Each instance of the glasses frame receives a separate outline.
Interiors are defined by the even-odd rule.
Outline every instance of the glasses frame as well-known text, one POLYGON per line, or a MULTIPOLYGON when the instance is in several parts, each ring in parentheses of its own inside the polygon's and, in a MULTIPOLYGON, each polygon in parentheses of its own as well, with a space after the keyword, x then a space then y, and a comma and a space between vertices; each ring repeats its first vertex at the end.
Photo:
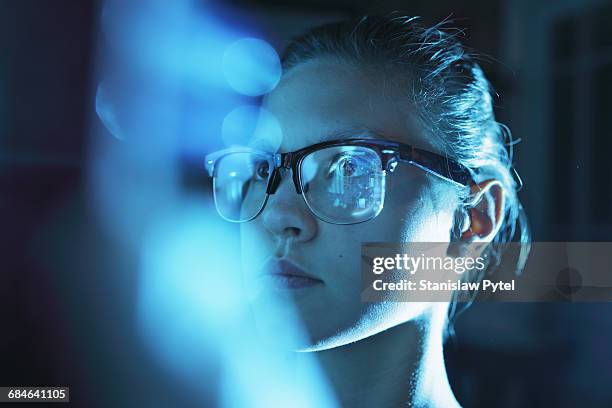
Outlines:
POLYGON ((301 165, 306 156, 316 151, 331 147, 350 146, 370 148, 377 153, 381 161, 383 174, 392 173, 399 163, 405 163, 410 164, 430 174, 455 184, 460 187, 468 187, 473 181, 473 175, 472 170, 444 156, 406 144, 385 139, 357 138, 355 139, 339 139, 317 143, 292 152, 278 153, 271 153, 248 147, 232 147, 209 154, 205 159, 205 165, 210 177, 215 180, 216 162, 229 154, 238 153, 255 153, 267 158, 272 171, 269 176, 265 199, 259 211, 251 218, 239 221, 228 219, 217 209, 222 218, 235 223, 247 222, 256 218, 265 208, 269 196, 275 193, 282 179, 280 172, 283 168, 291 171, 292 178, 296 193, 301 195, 309 209, 315 216, 325 222, 333 224, 344 225, 356 224, 368 221, 376 217, 379 213, 369 219, 352 223, 337 223, 322 219, 311 209, 302 191, 301 174, 301 165))

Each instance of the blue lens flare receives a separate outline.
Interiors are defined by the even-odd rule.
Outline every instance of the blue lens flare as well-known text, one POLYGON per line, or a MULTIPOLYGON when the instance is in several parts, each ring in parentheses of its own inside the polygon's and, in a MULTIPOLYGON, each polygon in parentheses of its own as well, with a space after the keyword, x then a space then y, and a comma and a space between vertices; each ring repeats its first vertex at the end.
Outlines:
POLYGON ((250 96, 258 96, 271 91, 276 86, 280 79, 281 75, 281 66, 279 57, 274 48, 264 41, 256 38, 245 38, 237 41, 230 45, 226 50, 223 57, 223 70, 226 78, 231 87, 236 91, 242 94, 250 96))

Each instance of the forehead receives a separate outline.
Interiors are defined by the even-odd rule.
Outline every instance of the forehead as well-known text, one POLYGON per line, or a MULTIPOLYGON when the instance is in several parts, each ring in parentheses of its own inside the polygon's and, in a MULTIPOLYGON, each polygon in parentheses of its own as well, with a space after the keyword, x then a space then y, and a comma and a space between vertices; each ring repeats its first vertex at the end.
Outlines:
POLYGON ((294 67, 284 75, 276 88, 265 97, 264 106, 279 122, 282 133, 282 142, 279 151, 293 151, 312 144, 328 140, 355 137, 381 137, 426 148, 431 146, 423 135, 408 97, 402 94, 384 74, 372 70, 358 69, 345 62, 333 59, 314 59, 294 67))

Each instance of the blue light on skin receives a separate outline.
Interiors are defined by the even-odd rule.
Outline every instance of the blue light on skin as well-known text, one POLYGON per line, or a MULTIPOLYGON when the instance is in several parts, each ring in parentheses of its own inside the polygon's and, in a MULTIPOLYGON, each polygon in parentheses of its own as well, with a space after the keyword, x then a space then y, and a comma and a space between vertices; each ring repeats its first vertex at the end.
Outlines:
POLYGON ((248 96, 259 96, 271 91, 276 86, 280 79, 281 75, 281 66, 279 57, 275 50, 266 42, 262 40, 253 38, 245 38, 237 41, 230 45, 226 50, 223 56, 223 71, 228 83, 235 91, 248 96))

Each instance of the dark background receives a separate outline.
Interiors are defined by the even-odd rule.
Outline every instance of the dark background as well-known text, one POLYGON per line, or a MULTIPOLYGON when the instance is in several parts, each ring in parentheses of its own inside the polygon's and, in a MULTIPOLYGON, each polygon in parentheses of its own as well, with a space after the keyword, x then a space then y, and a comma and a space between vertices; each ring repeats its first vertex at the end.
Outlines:
MULTIPOLYGON (((0 255, 0 385, 70 385, 75 406, 188 406, 188 394, 146 354, 132 324, 134 278, 115 282, 107 268, 132 271, 136 261, 119 253, 95 219, 86 199, 85 171, 90 130, 99 126, 93 113, 99 14, 99 4, 85 1, 0 0, 0 255), (65 259, 66 246, 74 249, 69 260, 65 259)), ((449 17, 466 32, 464 43, 498 60, 483 66, 500 97, 495 100, 498 120, 508 125, 515 137, 523 139, 516 151, 516 164, 526 186, 519 194, 531 220, 534 241, 612 241, 612 101, 612 2, 590 0, 536 1, 379 1, 353 0, 251 1, 226 2, 225 6, 257 19, 279 49, 284 40, 310 26, 345 16, 395 10, 422 16, 427 24, 449 17)), ((450 379, 459 401, 467 407, 563 407, 612 407, 612 304, 476 304, 456 321, 457 335, 449 340, 446 352, 450 379)))

